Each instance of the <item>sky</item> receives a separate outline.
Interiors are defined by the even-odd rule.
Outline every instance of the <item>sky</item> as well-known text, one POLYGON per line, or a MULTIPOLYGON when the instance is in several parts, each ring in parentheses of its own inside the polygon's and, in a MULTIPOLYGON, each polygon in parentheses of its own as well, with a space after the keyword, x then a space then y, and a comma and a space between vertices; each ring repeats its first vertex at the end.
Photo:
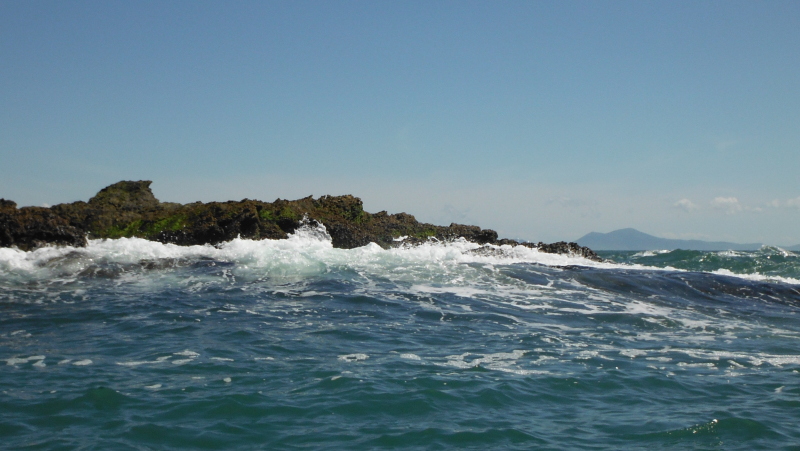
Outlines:
POLYGON ((422 221, 445 225, 455 222, 495 229, 502 237, 551 242, 629 227, 662 237, 796 245, 800 237, 800 1, 414 1, 392 2, 358 1, 0 1, 0 196, 23 205, 46 205, 90 199, 100 189, 119 180, 151 180, 156 198, 173 202, 294 199, 307 196, 352 194, 362 198, 366 211, 408 212, 422 221))

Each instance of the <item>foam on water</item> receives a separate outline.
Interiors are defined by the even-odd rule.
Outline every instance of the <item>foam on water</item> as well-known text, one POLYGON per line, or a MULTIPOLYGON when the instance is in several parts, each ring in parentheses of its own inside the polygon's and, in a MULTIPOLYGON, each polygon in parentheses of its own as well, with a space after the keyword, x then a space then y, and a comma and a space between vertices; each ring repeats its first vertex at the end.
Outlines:
MULTIPOLYGON (((283 241, 234 240, 217 246, 175 247, 137 240, 111 240, 36 258, 33 253, 11 252, 12 258, 28 259, 30 279, 11 285, 21 298, 46 298, 58 290, 66 298, 90 296, 71 305, 8 305, 26 323, 7 321, 0 338, 6 344, 3 389, 9 391, 4 414, 18 425, 44 424, 50 408, 45 391, 57 386, 76 425, 59 433, 71 437, 100 430, 105 440, 129 434, 120 447, 167 439, 167 430, 185 432, 185 449, 201 447, 217 433, 219 449, 280 448, 290 442, 321 448, 452 447, 531 449, 561 443, 563 449, 627 449, 676 447, 668 435, 687 429, 693 436, 741 412, 750 411, 771 429, 795 427, 785 412, 788 398, 797 394, 799 359, 794 345, 800 336, 794 321, 793 288, 757 285, 719 275, 679 272, 625 264, 599 263, 522 248, 484 247, 463 241, 384 250, 373 244, 353 250, 334 249, 323 229, 302 230, 283 241), (757 311, 763 292, 787 301, 757 311), (485 431, 491 422, 514 433, 498 439, 485 431), (398 423, 408 430, 406 443, 386 434, 398 423), (466 441, 446 442, 449 432, 467 430, 466 441), (516 443, 522 433, 544 439, 516 443), (48 280, 78 279, 73 285, 48 280), (250 434, 252 442, 234 442, 250 434)), ((760 446, 757 440, 734 449, 760 446)), ((73 438, 75 445, 91 445, 73 438)))
POLYGON ((671 252, 670 250, 654 250, 652 251, 644 251, 634 254, 634 257, 650 257, 671 252))
POLYGON ((710 272, 713 274, 740 278, 753 281, 766 282, 780 282, 788 284, 800 285, 800 279, 789 277, 763 275, 758 273, 746 274, 737 274, 728 269, 722 268, 710 272))
POLYGON ((366 354, 360 353, 356 353, 352 354, 342 355, 338 356, 339 360, 347 362, 354 362, 363 361, 369 358, 370 357, 366 354))
MULTIPOLYGON (((429 241, 420 245, 386 249, 372 243, 359 248, 346 250, 333 248, 329 234, 321 224, 306 224, 284 240, 258 240, 237 239, 217 245, 179 246, 135 238, 91 240, 86 248, 62 247, 46 247, 27 252, 16 249, 0 248, 0 274, 46 279, 53 282, 67 281, 84 271, 104 265, 139 265, 145 262, 154 262, 159 266, 179 265, 194 261, 207 260, 236 263, 236 273, 227 273, 232 280, 237 276, 299 279, 325 274, 333 268, 344 267, 375 274, 391 274, 413 280, 424 274, 448 273, 452 267, 463 264, 502 265, 522 263, 546 265, 551 267, 578 266, 593 268, 653 271, 683 271, 668 265, 661 267, 632 263, 596 262, 572 255, 550 254, 521 246, 484 246, 461 239, 450 242, 429 241)), ((747 280, 800 284, 800 279, 756 273, 742 274, 723 268, 710 272, 719 275, 742 278, 747 280)), ((672 251, 650 251, 633 255, 643 258, 668 254, 672 251)), ((740 256, 735 252, 729 251, 720 255, 730 258, 740 256)), ((772 248, 762 248, 762 252, 773 252, 772 248)), ((795 255, 778 249, 779 254, 795 255)), ((134 277, 129 274, 122 274, 119 278, 134 277)))

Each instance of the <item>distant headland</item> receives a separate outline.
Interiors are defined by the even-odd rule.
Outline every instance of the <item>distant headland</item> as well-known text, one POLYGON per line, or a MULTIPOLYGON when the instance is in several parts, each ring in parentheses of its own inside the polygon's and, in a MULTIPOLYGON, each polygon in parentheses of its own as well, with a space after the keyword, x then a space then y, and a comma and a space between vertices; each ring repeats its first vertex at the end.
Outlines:
MULTIPOLYGON (((762 243, 748 243, 716 242, 697 240, 686 240, 661 238, 641 232, 632 228, 616 230, 608 233, 591 232, 575 241, 580 245, 590 247, 596 250, 641 251, 654 250, 672 250, 677 249, 707 251, 720 251, 724 250, 745 251, 757 250, 762 247, 762 243)), ((800 245, 787 247, 786 250, 800 250, 800 245)))
POLYGON ((542 252, 575 255, 594 260, 602 260, 592 250, 574 243, 560 242, 551 244, 522 242, 499 238, 494 230, 452 223, 447 227, 418 222, 414 216, 405 213, 389 214, 385 211, 374 213, 364 212, 361 200, 353 195, 310 197, 291 201, 278 199, 271 203, 255 200, 182 204, 158 201, 150 189, 151 181, 120 181, 101 190, 87 202, 81 201, 49 207, 17 207, 14 201, 0 199, 0 247, 16 247, 22 250, 29 250, 48 245, 86 246, 88 239, 134 237, 180 245, 218 244, 238 237, 246 239, 285 239, 300 226, 304 217, 324 225, 332 239, 332 245, 337 248, 351 249, 374 242, 384 248, 396 247, 405 244, 418 244, 432 239, 446 241, 462 238, 478 244, 525 246, 542 252))

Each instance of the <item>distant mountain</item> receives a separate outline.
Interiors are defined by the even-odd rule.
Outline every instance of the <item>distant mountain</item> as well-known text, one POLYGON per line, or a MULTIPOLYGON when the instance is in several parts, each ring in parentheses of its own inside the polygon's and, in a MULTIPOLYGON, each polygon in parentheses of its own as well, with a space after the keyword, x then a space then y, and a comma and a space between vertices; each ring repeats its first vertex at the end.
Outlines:
POLYGON ((793 251, 800 251, 800 244, 792 246, 790 246, 785 248, 786 250, 793 251))
POLYGON ((632 228, 627 228, 605 233, 592 232, 577 240, 578 245, 589 247, 594 250, 630 250, 634 251, 645 250, 671 250, 675 249, 711 251, 716 250, 758 250, 763 244, 757 243, 740 244, 727 242, 711 242, 699 240, 683 240, 659 238, 639 231, 632 228))

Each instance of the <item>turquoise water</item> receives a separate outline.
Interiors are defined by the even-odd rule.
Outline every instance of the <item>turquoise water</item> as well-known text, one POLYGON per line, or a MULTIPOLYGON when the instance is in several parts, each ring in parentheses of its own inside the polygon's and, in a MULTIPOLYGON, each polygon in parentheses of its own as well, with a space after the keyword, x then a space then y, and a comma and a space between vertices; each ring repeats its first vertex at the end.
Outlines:
POLYGON ((702 271, 730 275, 737 274, 754 280, 777 279, 796 284, 800 283, 800 259, 798 253, 784 250, 776 247, 763 246, 759 251, 720 251, 716 252, 685 250, 671 250, 634 252, 628 251, 602 251, 597 254, 617 262, 663 268, 671 268, 689 271, 702 271))
POLYGON ((752 253, 603 253, 617 263, 598 263, 524 249, 482 248, 464 241, 385 251, 374 245, 352 250, 333 249, 323 230, 305 229, 286 241, 233 241, 222 246, 181 248, 132 239, 93 242, 85 249, 0 250, 0 449, 298 449, 799 449, 800 445, 800 296, 796 255, 771 248, 752 253))

